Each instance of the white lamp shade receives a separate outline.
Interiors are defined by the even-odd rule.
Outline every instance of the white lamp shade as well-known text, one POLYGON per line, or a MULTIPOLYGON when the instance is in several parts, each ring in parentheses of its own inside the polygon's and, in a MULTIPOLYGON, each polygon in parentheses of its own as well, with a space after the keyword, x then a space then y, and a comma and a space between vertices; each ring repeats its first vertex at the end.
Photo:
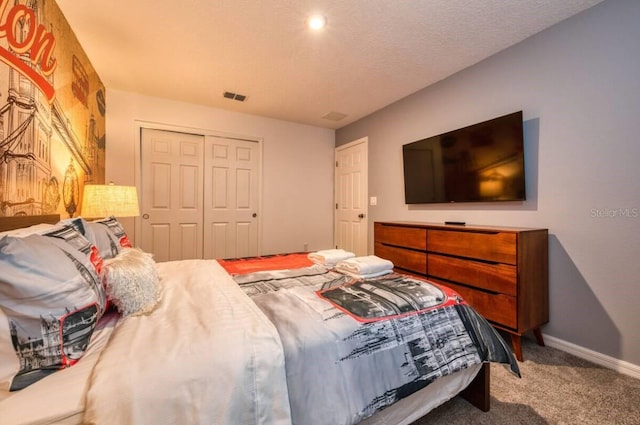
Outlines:
POLYGON ((111 183, 106 185, 85 185, 83 195, 81 212, 83 217, 100 218, 111 216, 120 217, 131 217, 140 216, 136 186, 119 186, 111 183))

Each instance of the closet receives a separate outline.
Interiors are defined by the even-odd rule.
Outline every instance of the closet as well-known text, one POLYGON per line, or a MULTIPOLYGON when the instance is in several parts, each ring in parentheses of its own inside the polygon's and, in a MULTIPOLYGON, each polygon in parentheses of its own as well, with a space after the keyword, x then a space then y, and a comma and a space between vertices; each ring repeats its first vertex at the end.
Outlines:
POLYGON ((142 128, 140 138, 141 179, 140 183, 141 229, 139 244, 140 248, 153 254, 156 261, 208 258, 233 258, 259 255, 259 221, 260 149, 257 141, 146 128, 142 128))

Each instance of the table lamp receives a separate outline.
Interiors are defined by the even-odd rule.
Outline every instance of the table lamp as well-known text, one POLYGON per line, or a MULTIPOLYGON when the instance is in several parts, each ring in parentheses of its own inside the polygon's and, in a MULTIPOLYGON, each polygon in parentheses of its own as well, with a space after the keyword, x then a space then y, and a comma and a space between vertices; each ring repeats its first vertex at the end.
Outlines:
POLYGON ((108 184, 100 185, 88 184, 84 186, 81 212, 83 217, 88 218, 102 218, 110 216, 121 217, 134 217, 140 215, 138 201, 136 186, 120 186, 111 182, 108 184))

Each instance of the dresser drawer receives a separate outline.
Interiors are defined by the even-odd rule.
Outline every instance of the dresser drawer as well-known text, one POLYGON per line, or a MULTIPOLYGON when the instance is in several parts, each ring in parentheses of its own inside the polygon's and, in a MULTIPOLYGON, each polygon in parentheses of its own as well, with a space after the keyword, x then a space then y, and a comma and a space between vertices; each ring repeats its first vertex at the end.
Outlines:
POLYGON ((498 263, 487 263, 470 260, 444 256, 433 254, 427 254, 427 273, 428 275, 464 284, 494 292, 501 293, 513 296, 517 296, 517 271, 516 266, 498 263))
POLYGON ((387 244, 420 250, 426 250, 427 230, 423 228, 396 226, 379 223, 375 223, 374 228, 374 238, 375 242, 387 244))
POLYGON ((484 318, 507 328, 517 329, 517 318, 516 297, 500 294, 494 294, 485 292, 464 286, 453 284, 449 282, 439 282, 436 278, 435 281, 443 284, 458 292, 467 302, 470 305, 476 309, 484 318))
POLYGON ((453 255, 469 258, 515 265, 517 262, 517 236, 515 233, 503 232, 485 232, 463 231, 429 230, 427 241, 427 251, 453 255))
POLYGON ((427 257, 425 253, 386 245, 376 242, 374 246, 374 252, 376 256, 389 260, 395 265, 393 266, 421 274, 426 274, 427 266, 426 267, 427 257))

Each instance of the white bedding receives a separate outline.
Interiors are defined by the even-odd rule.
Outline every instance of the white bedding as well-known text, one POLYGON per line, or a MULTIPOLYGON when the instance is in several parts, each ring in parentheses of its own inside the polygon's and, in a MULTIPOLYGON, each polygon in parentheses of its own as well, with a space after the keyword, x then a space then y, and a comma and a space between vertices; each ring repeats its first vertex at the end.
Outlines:
MULTIPOLYGON (((162 287, 162 301, 150 315, 117 319, 115 314, 103 319, 87 353, 77 365, 54 374, 0 401, 0 424, 202 424, 231 425, 256 424, 291 425, 292 421, 282 341, 275 326, 218 263, 212 260, 187 260, 157 264, 162 287)), ((442 378, 367 419, 362 425, 393 425, 408 424, 457 394, 473 379, 481 365, 473 365, 467 369, 442 378)), ((322 385, 329 392, 341 383, 339 376, 309 385, 322 385)), ((316 405, 312 412, 328 412, 333 408, 323 400, 312 400, 316 405)))
POLYGON ((149 316, 130 317, 120 323, 94 369, 88 394, 84 423, 154 424, 290 424, 290 416, 282 348, 276 329, 215 261, 189 260, 157 264, 162 284, 162 301, 149 316))

